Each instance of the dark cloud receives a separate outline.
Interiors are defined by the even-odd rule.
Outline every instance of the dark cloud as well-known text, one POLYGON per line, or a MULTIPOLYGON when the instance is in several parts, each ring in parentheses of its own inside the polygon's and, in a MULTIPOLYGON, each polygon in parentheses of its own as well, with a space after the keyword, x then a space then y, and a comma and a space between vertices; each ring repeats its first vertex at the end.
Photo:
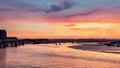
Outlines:
POLYGON ((119 19, 120 11, 119 5, 120 7, 120 1, 118 0, 0 0, 0 17, 6 17, 10 16, 9 17, 13 16, 17 17, 22 16, 28 18, 26 17, 31 18, 29 17, 33 18, 37 17, 44 18, 48 20, 49 19, 52 21, 67 21, 67 22, 71 21, 75 22, 73 21, 79 22, 79 21, 83 22, 83 21, 87 22, 90 21, 88 22, 95 21, 103 21, 103 19, 106 19, 106 21, 113 21, 114 18, 115 20, 114 19, 115 23, 117 21, 118 23, 119 19), (77 16, 78 16, 79 16, 79 19, 73 18, 77 16), (49 13, 51 14, 48 14, 49 13))
POLYGON ((65 1, 63 2, 58 4, 60 5, 51 5, 51 8, 48 10, 46 10, 47 13, 54 12, 58 12, 64 10, 69 9, 75 4, 73 2, 69 1, 65 1))
POLYGON ((93 14, 97 12, 100 12, 100 10, 91 10, 93 11, 89 11, 81 13, 71 15, 65 16, 71 18, 72 17, 81 16, 85 16, 93 14))

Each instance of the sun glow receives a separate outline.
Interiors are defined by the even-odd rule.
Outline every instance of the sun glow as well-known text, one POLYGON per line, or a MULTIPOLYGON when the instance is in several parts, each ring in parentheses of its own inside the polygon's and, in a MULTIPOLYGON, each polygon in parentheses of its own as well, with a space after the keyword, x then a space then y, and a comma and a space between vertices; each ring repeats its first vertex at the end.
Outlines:
POLYGON ((86 28, 84 29, 89 28, 108 28, 116 25, 117 24, 109 23, 80 23, 78 24, 74 27, 79 28, 86 28))

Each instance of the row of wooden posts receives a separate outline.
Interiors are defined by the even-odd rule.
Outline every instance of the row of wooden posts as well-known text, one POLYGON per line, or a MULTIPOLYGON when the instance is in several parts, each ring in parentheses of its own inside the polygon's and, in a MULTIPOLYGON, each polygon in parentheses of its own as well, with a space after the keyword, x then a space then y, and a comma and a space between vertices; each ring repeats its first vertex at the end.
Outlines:
MULTIPOLYGON (((51 42, 45 41, 46 42, 40 41, 35 42, 37 41, 35 40, 31 41, 25 40, 6 40, 8 41, 4 40, 0 40, 0 48, 13 47, 22 46, 26 44, 47 44, 51 42)), ((61 43, 53 42, 57 45, 61 45, 61 43)))
POLYGON ((15 47, 20 46, 26 44, 22 41, 6 41, 2 40, 4 41, 0 41, 0 48, 13 47, 15 47))

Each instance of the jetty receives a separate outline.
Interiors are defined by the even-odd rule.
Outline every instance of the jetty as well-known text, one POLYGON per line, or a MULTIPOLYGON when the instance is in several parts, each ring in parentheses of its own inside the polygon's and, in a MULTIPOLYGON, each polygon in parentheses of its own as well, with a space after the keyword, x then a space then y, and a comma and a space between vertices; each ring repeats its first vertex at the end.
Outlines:
POLYGON ((20 46, 25 44, 25 42, 23 40, 19 39, 18 39, 15 37, 7 37, 7 33, 6 30, 0 30, 0 48, 13 47, 15 47, 20 46))

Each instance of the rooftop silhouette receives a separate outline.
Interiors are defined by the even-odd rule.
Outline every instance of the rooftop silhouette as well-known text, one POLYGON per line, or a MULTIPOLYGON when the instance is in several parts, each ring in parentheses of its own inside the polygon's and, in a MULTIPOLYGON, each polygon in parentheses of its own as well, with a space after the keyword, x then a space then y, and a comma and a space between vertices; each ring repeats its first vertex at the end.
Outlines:
POLYGON ((5 40, 7 36, 7 34, 6 30, 0 30, 0 40, 5 40))

